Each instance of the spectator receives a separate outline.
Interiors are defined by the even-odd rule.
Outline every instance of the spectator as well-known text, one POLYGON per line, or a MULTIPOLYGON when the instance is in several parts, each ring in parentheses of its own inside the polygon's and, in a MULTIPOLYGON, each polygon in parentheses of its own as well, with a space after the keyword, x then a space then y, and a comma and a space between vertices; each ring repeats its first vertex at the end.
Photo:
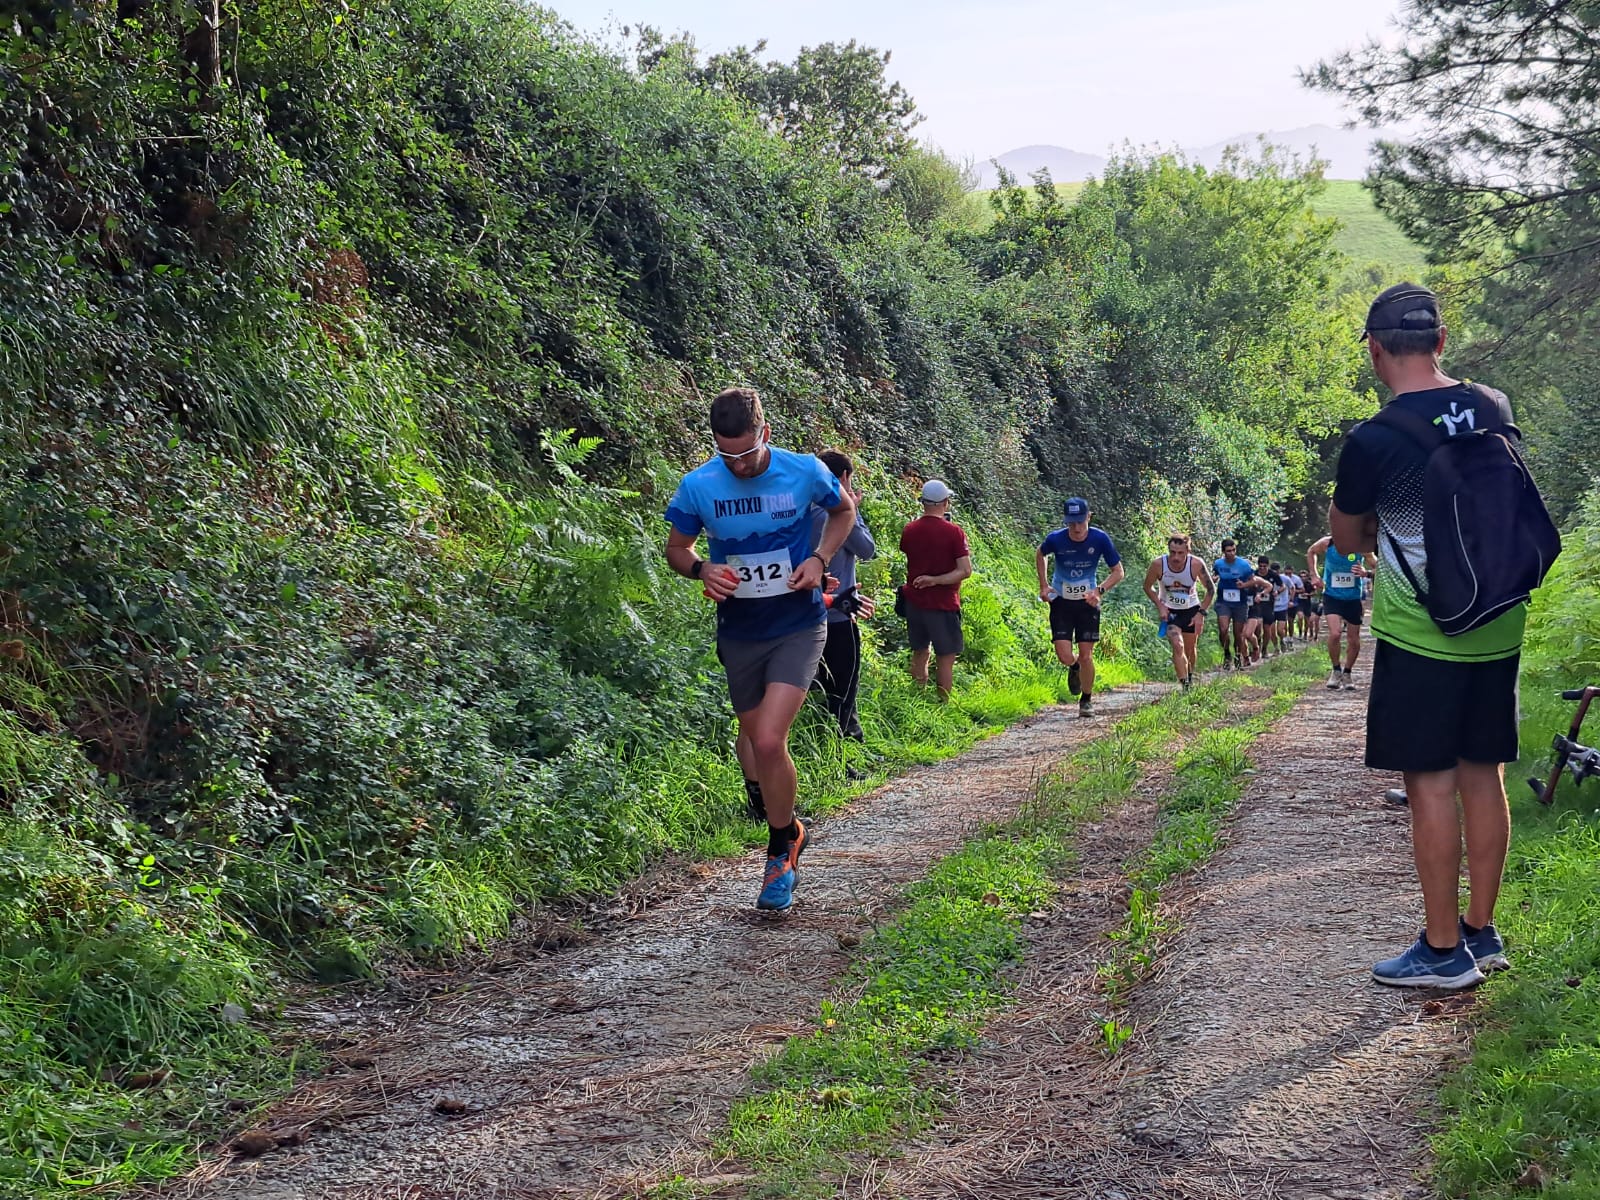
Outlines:
MULTIPOLYGON (((818 671, 818 681, 823 689, 829 711, 837 722, 842 736, 857 741, 865 740, 856 709, 861 667, 861 637, 855 616, 870 617, 874 611, 871 600, 859 596, 859 609, 854 604, 836 606, 828 611, 826 641, 818 671)), ((853 463, 843 452, 829 449, 818 456, 839 481, 840 487, 856 503, 855 525, 829 563, 828 574, 838 579, 837 597, 849 596, 857 588, 856 563, 873 559, 877 548, 860 509, 863 492, 853 484, 853 463)), ((813 544, 820 544, 820 532, 828 517, 828 510, 813 505, 813 544)))
POLYGON ((970 552, 964 531, 948 517, 952 494, 945 482, 930 478, 921 490, 923 515, 904 526, 899 545, 907 560, 906 614, 911 652, 911 674, 920 686, 928 684, 929 646, 936 658, 936 683, 941 700, 948 699, 952 689, 955 660, 964 648, 960 614, 960 582, 972 574, 970 552))

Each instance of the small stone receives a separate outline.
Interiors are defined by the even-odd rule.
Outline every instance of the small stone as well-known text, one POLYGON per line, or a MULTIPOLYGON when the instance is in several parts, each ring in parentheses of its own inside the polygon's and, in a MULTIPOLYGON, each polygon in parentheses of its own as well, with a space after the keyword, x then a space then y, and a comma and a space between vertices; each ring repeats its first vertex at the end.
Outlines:
POLYGON ((846 950, 858 947, 861 943, 861 936, 855 932, 845 931, 836 934, 836 941, 840 948, 846 950))
POLYGON ((245 1009, 236 1003, 228 1002, 223 1005, 221 1012, 223 1021, 228 1024, 239 1024, 245 1022, 247 1015, 245 1009))
POLYGON ((278 1147, 278 1139, 274 1136, 259 1130, 245 1133, 234 1141, 232 1148, 236 1154, 246 1157, 258 1157, 278 1147))
POLYGON ((1550 1185, 1551 1178, 1548 1172, 1539 1163, 1530 1163, 1523 1173, 1516 1179, 1515 1186, 1531 1190, 1543 1191, 1550 1185))

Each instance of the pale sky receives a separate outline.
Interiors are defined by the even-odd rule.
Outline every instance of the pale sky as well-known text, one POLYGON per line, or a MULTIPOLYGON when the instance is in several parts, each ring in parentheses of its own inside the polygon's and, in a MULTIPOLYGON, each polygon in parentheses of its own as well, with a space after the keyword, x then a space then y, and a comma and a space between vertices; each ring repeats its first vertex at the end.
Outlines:
POLYGON ((894 52, 889 73, 908 88, 926 119, 916 132, 955 156, 982 160, 1023 145, 1042 143, 1102 154, 1128 140, 1137 145, 1201 146, 1247 132, 1342 124, 1345 116, 1335 98, 1300 87, 1295 70, 1374 35, 1387 36, 1402 0, 985 0, 808 0, 786 4, 737 4, 716 0, 544 0, 575 27, 615 44, 619 25, 647 23, 669 33, 687 30, 706 53, 768 39, 768 58, 791 60, 802 46, 849 39, 894 52))

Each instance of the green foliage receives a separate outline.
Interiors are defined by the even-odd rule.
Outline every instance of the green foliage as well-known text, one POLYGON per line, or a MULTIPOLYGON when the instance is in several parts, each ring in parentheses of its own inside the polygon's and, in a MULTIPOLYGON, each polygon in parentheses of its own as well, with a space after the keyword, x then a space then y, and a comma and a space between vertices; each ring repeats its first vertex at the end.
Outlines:
MULTIPOLYGON (((1595 1194, 1600 1185, 1600 950, 1593 932, 1600 923, 1600 815, 1590 781, 1580 791, 1566 778, 1551 809, 1544 808, 1518 780, 1550 770, 1550 737, 1570 725, 1574 705, 1558 699, 1558 691, 1600 681, 1595 652, 1592 586, 1600 547, 1600 495, 1591 494, 1584 506, 1584 521, 1569 535, 1555 574, 1535 598, 1523 657, 1521 760, 1507 768, 1513 827, 1512 845, 1495 917, 1514 967, 1483 985, 1475 1012, 1476 1034, 1472 1059, 1442 1092, 1449 1120, 1435 1142, 1440 1188, 1450 1193, 1496 1198, 1526 1194, 1520 1179, 1531 1164, 1539 1166, 1551 1180, 1543 1194, 1571 1200, 1595 1194)), ((1591 717, 1584 741, 1593 745, 1591 717)))

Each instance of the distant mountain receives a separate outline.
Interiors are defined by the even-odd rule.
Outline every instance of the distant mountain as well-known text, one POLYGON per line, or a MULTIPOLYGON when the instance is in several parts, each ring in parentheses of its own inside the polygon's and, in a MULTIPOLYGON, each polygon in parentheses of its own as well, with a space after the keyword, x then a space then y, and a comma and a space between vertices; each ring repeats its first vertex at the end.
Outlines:
MULTIPOLYGON (((1261 137, 1305 159, 1314 153, 1328 163, 1326 174, 1329 179, 1360 180, 1366 175, 1372 143, 1384 136, 1382 131, 1340 129, 1325 125, 1314 125, 1290 130, 1261 133, 1243 133, 1205 147, 1182 149, 1182 153, 1190 160, 1214 169, 1219 163, 1226 146, 1242 146, 1253 154, 1261 137)), ((1047 167, 1056 182, 1076 182, 1101 174, 1106 164, 1107 158, 1052 145, 1033 145, 1009 151, 997 157, 998 163, 1024 182, 1036 170, 1047 167)), ((992 162, 979 164, 980 188, 997 187, 998 175, 992 162)))
MULTIPOLYGON (((997 157, 998 165, 1009 171, 1020 181, 1026 184, 1031 174, 1042 168, 1047 168, 1055 182, 1081 181, 1100 174, 1108 161, 1104 156, 1088 154, 1052 145, 1033 145, 1012 150, 997 157)), ((994 164, 986 161, 979 166, 981 188, 992 188, 998 186, 998 175, 994 164)))

